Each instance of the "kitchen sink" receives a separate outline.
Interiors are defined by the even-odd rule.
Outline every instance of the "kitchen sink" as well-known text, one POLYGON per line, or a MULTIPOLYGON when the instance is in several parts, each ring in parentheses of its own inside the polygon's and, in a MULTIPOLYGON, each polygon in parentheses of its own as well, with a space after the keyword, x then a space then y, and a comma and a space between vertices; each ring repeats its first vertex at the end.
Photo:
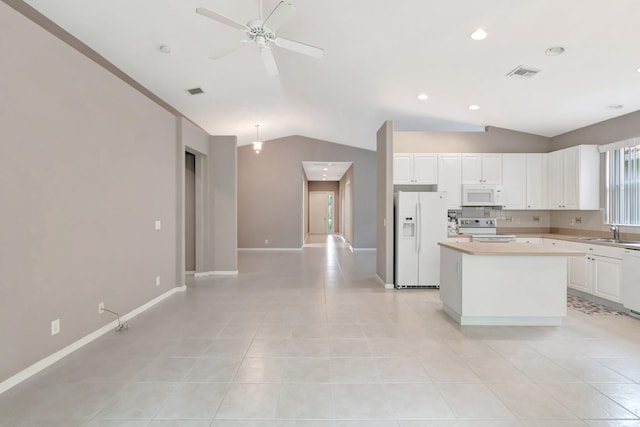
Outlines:
POLYGON ((618 240, 614 242, 617 243, 627 245, 640 245, 640 241, 636 241, 622 240, 618 240))
POLYGON ((595 242, 612 243, 613 243, 625 245, 640 246, 640 241, 622 240, 618 240, 607 238, 584 237, 580 238, 577 239, 579 240, 595 242))

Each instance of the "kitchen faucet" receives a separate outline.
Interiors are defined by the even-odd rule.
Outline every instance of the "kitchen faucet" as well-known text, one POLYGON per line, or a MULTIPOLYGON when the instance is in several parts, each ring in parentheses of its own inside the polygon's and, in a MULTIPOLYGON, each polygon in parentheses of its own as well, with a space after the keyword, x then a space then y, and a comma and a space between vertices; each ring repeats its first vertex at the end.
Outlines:
POLYGON ((615 225, 611 225, 610 230, 613 231, 613 239, 616 241, 620 240, 619 229, 619 227, 618 226, 614 224, 615 225))

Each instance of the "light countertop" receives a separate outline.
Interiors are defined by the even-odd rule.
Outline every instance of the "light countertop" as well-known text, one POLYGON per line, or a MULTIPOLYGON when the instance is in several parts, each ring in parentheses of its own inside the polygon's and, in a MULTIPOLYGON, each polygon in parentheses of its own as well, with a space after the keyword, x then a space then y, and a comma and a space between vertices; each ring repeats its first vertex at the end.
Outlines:
POLYGON ((497 243, 475 242, 462 242, 458 243, 448 242, 440 242, 439 245, 445 247, 470 255, 491 256, 584 256, 584 252, 569 249, 543 245, 534 245, 526 243, 497 243))

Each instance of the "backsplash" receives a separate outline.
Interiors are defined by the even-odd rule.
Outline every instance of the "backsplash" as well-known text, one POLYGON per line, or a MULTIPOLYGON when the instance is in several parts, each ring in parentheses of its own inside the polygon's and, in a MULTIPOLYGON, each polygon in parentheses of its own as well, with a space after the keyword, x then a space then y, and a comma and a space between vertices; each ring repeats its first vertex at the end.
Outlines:
POLYGON ((492 216, 496 218, 498 230, 513 229, 519 229, 518 232, 549 232, 551 225, 551 217, 549 211, 533 211, 535 210, 517 211, 504 210, 502 211, 497 210, 492 212, 492 216))
MULTIPOLYGON (((605 213, 604 208, 596 211, 551 211, 551 231, 560 234, 573 234, 588 235, 596 237, 612 237, 612 232, 610 229, 610 225, 605 223, 605 213)), ((640 235, 640 227, 620 226, 620 234, 623 239, 636 240, 640 235)))
MULTIPOLYGON (((587 235, 597 237, 610 237, 612 233, 609 225, 604 222, 605 213, 603 209, 592 211, 575 211, 541 210, 537 211, 531 210, 504 210, 485 207, 477 207, 473 208, 465 208, 460 211, 455 211, 459 217, 496 217, 498 233, 555 233, 564 234, 587 235)), ((622 238, 635 240, 640 238, 640 227, 620 226, 620 230, 622 238)))

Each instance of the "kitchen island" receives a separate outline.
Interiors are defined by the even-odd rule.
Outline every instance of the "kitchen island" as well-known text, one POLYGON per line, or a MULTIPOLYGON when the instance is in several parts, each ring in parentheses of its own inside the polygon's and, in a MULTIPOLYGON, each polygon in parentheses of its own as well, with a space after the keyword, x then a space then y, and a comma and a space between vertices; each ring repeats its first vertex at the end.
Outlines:
POLYGON ((502 325, 557 326, 566 315, 567 305, 567 256, 583 256, 583 252, 568 249, 521 243, 447 243, 441 242, 440 295, 444 311, 461 325, 502 325))

